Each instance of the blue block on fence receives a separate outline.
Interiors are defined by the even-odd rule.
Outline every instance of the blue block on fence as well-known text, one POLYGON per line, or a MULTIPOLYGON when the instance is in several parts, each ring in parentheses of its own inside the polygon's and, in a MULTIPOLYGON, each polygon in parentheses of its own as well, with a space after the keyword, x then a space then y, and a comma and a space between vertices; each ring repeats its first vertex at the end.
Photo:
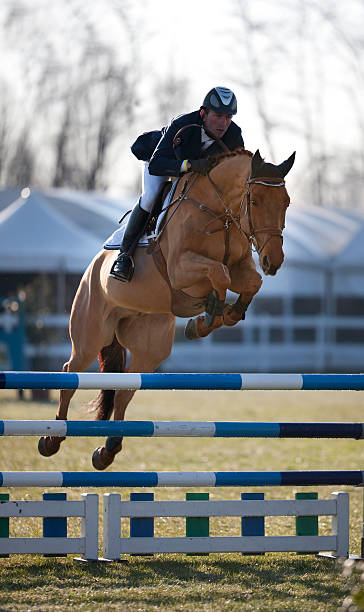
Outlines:
MULTIPOLYGON (((154 518, 144 518, 130 518, 130 537, 154 537, 154 518)), ((130 501, 154 501, 154 493, 144 493, 130 493, 130 501)))
MULTIPOLYGON (((60 537, 64 538, 67 537, 67 517, 44 517, 43 520, 43 537, 60 537)), ((43 493, 43 501, 54 501, 61 500, 63 501, 67 499, 67 493, 43 493)), ((45 554, 44 557, 66 557, 68 554, 45 554)))
MULTIPOLYGON (((154 537, 154 517, 146 518, 141 517, 139 518, 130 518, 130 537, 154 537)), ((130 501, 154 501, 154 493, 130 493, 130 501)), ((150 555, 136 555, 139 556, 152 556, 150 555)))
MULTIPOLYGON (((242 517, 241 522, 241 532, 242 536, 265 536, 265 530, 264 517, 242 517)), ((264 500, 264 493, 241 493, 241 500, 264 500)), ((251 554, 249 553, 241 553, 244 555, 251 554)), ((253 553, 256 554, 265 554, 264 553, 253 553)))

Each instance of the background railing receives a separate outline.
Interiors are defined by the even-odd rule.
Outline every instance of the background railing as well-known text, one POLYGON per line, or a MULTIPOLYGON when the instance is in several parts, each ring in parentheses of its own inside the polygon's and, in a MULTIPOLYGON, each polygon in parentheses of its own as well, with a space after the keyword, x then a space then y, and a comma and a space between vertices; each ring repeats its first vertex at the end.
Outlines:
MULTIPOLYGON (((176 319, 176 336, 171 355, 161 366, 161 371, 309 371, 314 372, 337 371, 364 372, 364 316, 328 316, 323 314, 312 316, 255 314, 253 311, 247 314, 246 320, 232 327, 225 327, 200 340, 190 341, 184 338, 184 327, 188 319, 176 319)), ((71 346, 68 337, 68 315, 52 314, 33 317, 31 323, 43 339, 40 343, 25 341, 24 352, 28 366, 34 369, 59 370, 70 354, 71 346)), ((6 323, 10 323, 8 315, 6 323)), ((98 366, 95 362, 93 370, 98 366)))

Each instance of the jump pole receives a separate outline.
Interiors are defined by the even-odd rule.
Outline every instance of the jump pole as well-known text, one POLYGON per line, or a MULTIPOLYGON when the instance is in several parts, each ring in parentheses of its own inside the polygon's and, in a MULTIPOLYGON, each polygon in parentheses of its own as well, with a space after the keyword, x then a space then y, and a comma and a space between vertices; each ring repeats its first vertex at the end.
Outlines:
POLYGON ((49 372, 8 372, 0 372, 0 388, 11 389, 92 389, 167 390, 364 390, 364 374, 261 374, 217 373, 213 374, 173 373, 71 373, 49 372))
POLYGON ((290 471, 268 472, 109 472, 105 473, 91 472, 0 472, 0 487, 126 487, 224 487, 228 486, 237 487, 266 486, 316 486, 339 485, 364 486, 364 471, 354 470, 347 471, 290 471))
POLYGON ((83 421, 49 420, 0 420, 0 436, 39 436, 48 435, 58 437, 76 437, 85 436, 89 437, 108 436, 143 437, 199 437, 244 438, 342 438, 364 439, 364 423, 315 423, 234 422, 227 422, 135 421, 83 421))

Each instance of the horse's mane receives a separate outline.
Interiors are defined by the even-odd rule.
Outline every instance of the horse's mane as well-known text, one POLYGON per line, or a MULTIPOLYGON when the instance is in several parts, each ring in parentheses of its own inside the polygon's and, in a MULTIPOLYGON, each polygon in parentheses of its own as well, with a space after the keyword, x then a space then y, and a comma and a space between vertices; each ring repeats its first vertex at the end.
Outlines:
POLYGON ((242 155, 246 155, 251 158, 253 157, 253 153, 250 151, 241 147, 240 147, 230 152, 224 152, 214 155, 212 158, 215 163, 215 165, 219 164, 220 162, 228 158, 230 158, 242 155))

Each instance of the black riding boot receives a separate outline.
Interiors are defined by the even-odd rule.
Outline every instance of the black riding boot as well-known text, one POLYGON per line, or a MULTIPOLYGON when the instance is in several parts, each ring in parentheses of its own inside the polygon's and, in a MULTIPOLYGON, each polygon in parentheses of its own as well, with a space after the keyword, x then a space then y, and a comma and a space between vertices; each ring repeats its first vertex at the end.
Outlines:
POLYGON ((132 278, 134 271, 134 263, 132 255, 133 255, 139 239, 142 235, 145 229, 149 217, 149 213, 141 208, 139 202, 138 202, 130 214, 128 222, 120 248, 120 252, 111 269, 110 274, 113 277, 123 282, 129 282, 132 278))

